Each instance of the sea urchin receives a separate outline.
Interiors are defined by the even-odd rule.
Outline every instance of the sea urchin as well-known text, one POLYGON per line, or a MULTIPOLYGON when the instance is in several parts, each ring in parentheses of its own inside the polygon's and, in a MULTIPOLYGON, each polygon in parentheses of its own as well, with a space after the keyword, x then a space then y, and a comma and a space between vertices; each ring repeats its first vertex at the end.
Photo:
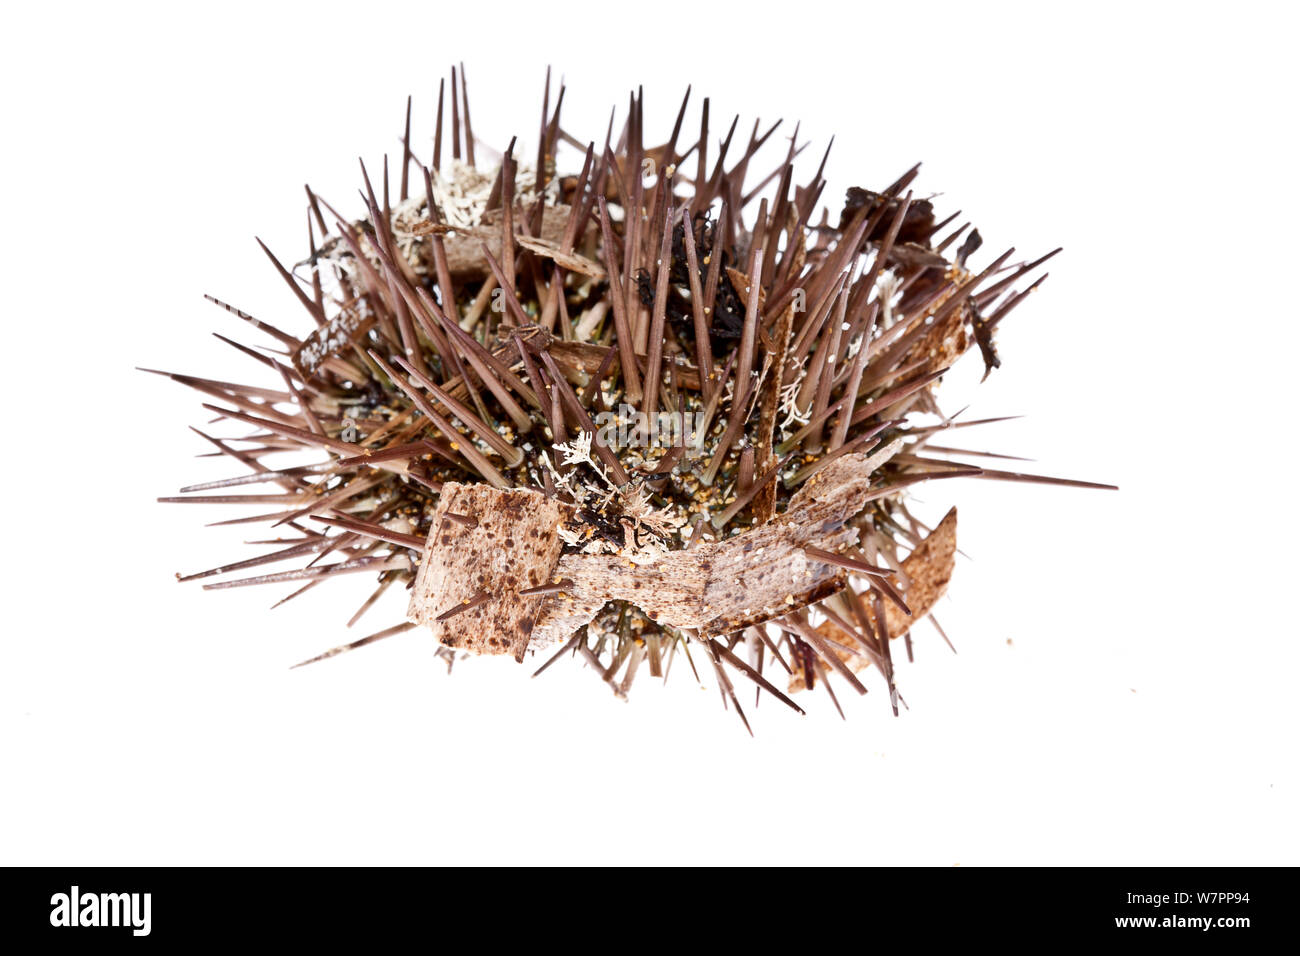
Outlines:
POLYGON ((411 150, 409 102, 395 202, 386 159, 378 191, 362 165, 366 216, 350 223, 308 187, 309 256, 291 269, 262 247, 309 317, 306 335, 292 334, 218 301, 278 346, 258 349, 222 339, 260 365, 268 381, 257 387, 176 374, 169 376, 210 396, 209 412, 252 433, 206 440, 250 473, 184 488, 172 501, 253 505, 278 532, 272 552, 181 578, 201 579, 304 558, 305 568, 205 584, 213 589, 293 581, 300 591, 357 571, 378 575, 378 586, 348 626, 396 584, 410 591, 407 620, 313 658, 322 659, 415 627, 428 627, 449 667, 457 650, 515 657, 558 646, 541 671, 565 653, 582 658, 622 697, 643 668, 665 678, 677 651, 701 650, 724 696, 744 719, 731 677, 738 674, 799 711, 787 692, 829 682, 830 671, 862 694, 858 671, 873 664, 899 708, 890 643, 927 615, 950 581, 955 551, 956 511, 928 529, 908 511, 903 494, 914 483, 958 477, 1062 481, 972 466, 936 438, 974 424, 940 414, 932 388, 960 355, 977 348, 988 371, 999 365, 993 331, 1041 282, 1035 271, 1056 252, 1014 263, 1011 249, 975 269, 981 237, 911 192, 916 167, 879 191, 853 187, 834 221, 820 205, 826 156, 806 185, 794 181, 797 131, 777 168, 759 177, 749 165, 780 123, 738 141, 735 119, 715 153, 710 149, 707 98, 694 143, 683 140, 689 90, 666 142, 647 147, 642 94, 632 95, 622 132, 597 146, 572 137, 561 124, 562 86, 552 109, 548 74, 535 159, 517 160, 513 140, 497 163, 478 161, 462 71, 452 70, 448 112, 441 87, 429 165, 411 150), (576 176, 556 172, 559 147, 585 153, 576 176), (784 692, 763 676, 771 660, 790 676, 784 692))

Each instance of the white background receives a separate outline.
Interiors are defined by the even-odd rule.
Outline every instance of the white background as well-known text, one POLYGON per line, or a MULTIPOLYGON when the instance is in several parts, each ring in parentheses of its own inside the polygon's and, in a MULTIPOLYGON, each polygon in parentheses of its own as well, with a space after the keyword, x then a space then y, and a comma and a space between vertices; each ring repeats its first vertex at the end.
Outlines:
POLYGON ((1044 5, 793 5, 499 4, 266 4, 8 10, 3 41, 4 498, 4 619, 0 669, 0 862, 41 864, 467 862, 1053 864, 1297 863, 1294 362, 1297 343, 1294 13, 1285 6, 1091 5, 1069 14, 1044 5), (563 123, 582 139, 602 139, 609 108, 644 83, 650 128, 665 136, 686 84, 712 99, 716 143, 733 113, 801 123, 812 156, 835 134, 826 199, 837 205, 849 184, 881 188, 916 160, 942 214, 961 207, 986 237, 981 264, 1011 244, 1028 258, 1062 244, 1050 281, 1001 328, 1002 369, 976 390, 972 368, 945 384, 946 406, 1030 417, 960 436, 965 446, 1033 456, 1041 472, 1119 483, 1119 493, 958 481, 922 489, 924 516, 959 505, 963 561, 938 615, 960 653, 923 625, 899 682, 911 709, 895 720, 876 678, 862 699, 841 688, 847 722, 817 695, 802 719, 769 700, 751 713, 753 740, 678 660, 666 689, 644 675, 626 705, 579 665, 558 665, 537 681, 510 661, 464 661, 450 678, 417 631, 300 671, 287 665, 401 618, 400 597, 348 632, 342 623, 369 589, 359 578, 268 611, 285 590, 202 591, 173 577, 247 555, 240 531, 202 527, 233 513, 153 503, 185 484, 237 472, 200 454, 201 398, 132 366, 164 367, 219 378, 257 371, 208 334, 250 335, 201 296, 207 291, 296 331, 306 319, 252 240, 258 234, 288 262, 305 257, 304 181, 351 215, 359 212, 357 158, 396 154, 406 94, 416 95, 416 143, 427 152, 437 80, 456 59, 468 67, 475 133, 498 148, 515 132, 531 156, 546 63, 568 82, 563 123))

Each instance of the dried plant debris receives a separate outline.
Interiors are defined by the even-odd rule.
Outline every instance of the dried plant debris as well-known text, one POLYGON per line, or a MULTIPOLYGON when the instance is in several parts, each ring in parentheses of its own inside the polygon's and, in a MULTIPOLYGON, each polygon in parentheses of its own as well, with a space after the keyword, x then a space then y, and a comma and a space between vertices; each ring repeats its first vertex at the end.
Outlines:
POLYGON ((205 396, 205 453, 237 462, 239 475, 187 487, 165 501, 243 505, 246 513, 223 524, 267 523, 252 555, 183 577, 211 589, 285 583, 284 603, 336 576, 367 574, 378 580, 347 626, 408 590, 406 618, 312 658, 316 661, 402 633, 429 633, 449 669, 456 654, 495 654, 582 662, 623 698, 641 671, 666 680, 680 650, 697 678, 709 674, 748 727, 737 690, 744 682, 802 712, 765 674, 777 665, 794 689, 823 685, 839 710, 832 680, 865 694, 857 672, 872 664, 899 705, 891 641, 901 637, 912 658, 912 624, 928 616, 954 573, 956 512, 929 530, 907 508, 910 485, 958 476, 1108 487, 982 467, 993 455, 953 447, 949 434, 984 422, 941 413, 934 389, 957 358, 977 347, 988 373, 1000 365, 993 334, 1004 318, 1047 278, 1040 269, 1059 249, 1023 263, 1009 249, 979 265, 981 234, 914 194, 915 167, 881 190, 852 187, 839 210, 822 207, 829 150, 805 182, 795 170, 806 144, 776 136, 780 122, 712 139, 707 98, 694 127, 688 92, 666 139, 647 139, 642 93, 631 96, 623 123, 586 142, 562 124, 563 91, 546 82, 534 153, 496 152, 474 138, 462 66, 438 92, 431 151, 411 140, 411 101, 400 155, 362 173, 362 216, 350 221, 308 187, 306 257, 290 268, 264 249, 306 317, 272 324, 212 298, 260 339, 246 344, 218 335, 262 376, 256 386, 163 372, 205 396))
MULTIPOLYGON (((887 636, 892 640, 905 635, 916 621, 923 620, 946 591, 955 567, 957 511, 953 508, 903 561, 899 572, 885 576, 897 594, 906 594, 906 605, 883 597, 883 591, 879 590, 866 601, 856 602, 846 617, 834 613, 815 629, 832 643, 840 660, 856 671, 870 665, 873 658, 879 662, 885 646, 879 639, 882 619, 887 636), (844 624, 857 615, 861 615, 863 627, 859 628, 844 624)), ((796 690, 814 686, 815 674, 801 669, 791 677, 790 688, 796 690)))
POLYGON ((540 492, 523 489, 498 490, 486 485, 445 482, 438 499, 411 597, 409 615, 411 622, 428 627, 440 644, 477 653, 509 653, 522 662, 545 598, 538 590, 550 583, 564 543, 556 530, 575 508, 540 492))

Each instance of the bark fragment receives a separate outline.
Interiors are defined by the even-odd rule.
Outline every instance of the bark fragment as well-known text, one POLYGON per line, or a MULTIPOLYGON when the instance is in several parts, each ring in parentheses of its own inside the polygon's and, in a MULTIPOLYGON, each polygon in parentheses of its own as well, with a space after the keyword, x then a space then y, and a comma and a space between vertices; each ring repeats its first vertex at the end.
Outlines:
POLYGON ((784 516, 724 541, 673 552, 643 564, 628 556, 569 554, 560 559, 555 574, 574 583, 570 590, 551 599, 543 609, 534 633, 535 647, 565 639, 577 627, 590 623, 609 599, 632 601, 656 622, 674 627, 696 629, 704 638, 728 633, 784 615, 825 598, 845 585, 844 569, 815 560, 804 552, 806 545, 837 552, 857 541, 858 531, 849 523, 871 498, 870 474, 883 460, 862 453, 843 456, 813 477, 794 495, 784 516))
MULTIPOLYGON (((925 618, 947 590, 955 565, 957 512, 954 507, 933 530, 902 563, 903 574, 891 576, 890 581, 904 596, 913 613, 910 617, 892 601, 882 601, 885 628, 890 638, 895 639, 907 632, 913 624, 925 618)), ((846 647, 855 648, 859 646, 857 639, 831 620, 826 620, 816 628, 819 633, 846 647)), ((870 663, 866 656, 835 650, 835 654, 853 670, 861 670, 870 663)), ((873 600, 863 600, 865 612, 875 632, 880 632, 873 600)), ((789 685, 791 691, 804 688, 801 672, 796 672, 789 685)))
POLYGON ((408 620, 427 626, 441 645, 480 654, 510 654, 521 662, 546 596, 519 596, 519 591, 549 583, 564 545, 556 530, 573 509, 540 493, 522 489, 498 490, 482 484, 466 485, 450 482, 443 485, 408 608, 408 620), (446 518, 448 512, 475 520, 474 526, 446 518), (440 619, 447 612, 471 604, 464 612, 440 619))

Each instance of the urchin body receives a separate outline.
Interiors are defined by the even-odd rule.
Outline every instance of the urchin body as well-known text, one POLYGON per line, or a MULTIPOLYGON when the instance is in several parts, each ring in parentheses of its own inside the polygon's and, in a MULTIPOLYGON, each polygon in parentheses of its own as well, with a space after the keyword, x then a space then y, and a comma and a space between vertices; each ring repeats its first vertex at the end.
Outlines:
POLYGON ((226 306, 275 341, 277 352, 230 343, 261 365, 269 384, 251 386, 173 375, 215 399, 208 407, 226 422, 253 430, 236 438, 205 437, 252 473, 187 489, 179 500, 255 504, 283 536, 275 551, 187 579, 305 557, 306 567, 205 585, 211 588, 291 581, 306 589, 343 574, 377 572, 380 585, 349 625, 394 585, 411 589, 406 620, 320 656, 326 657, 414 627, 429 629, 443 652, 525 655, 556 644, 595 667, 621 696, 642 668, 664 676, 679 648, 702 647, 727 698, 738 706, 729 671, 796 705, 762 675, 775 660, 798 689, 835 673, 862 692, 857 670, 874 664, 897 701, 890 644, 930 612, 953 572, 956 514, 930 529, 908 511, 904 491, 914 483, 952 477, 1039 478, 969 465, 941 436, 972 423, 942 416, 932 390, 960 355, 976 348, 989 371, 998 365, 993 330, 1037 285, 1035 262, 1011 263, 1011 250, 975 270, 980 234, 936 219, 931 203, 912 194, 915 167, 882 191, 852 188, 834 220, 820 206, 826 158, 806 184, 795 181, 796 142, 765 177, 750 167, 776 126, 738 143, 734 127, 715 154, 709 140, 707 99, 694 143, 683 132, 689 94, 666 141, 646 140, 641 99, 634 96, 623 132, 602 147, 571 137, 546 96, 535 162, 519 163, 510 145, 499 163, 477 163, 465 89, 453 72, 449 123, 440 90, 434 152, 427 166, 410 149, 410 112, 394 200, 387 160, 379 190, 364 176, 366 216, 349 223, 309 189, 309 257, 290 270, 271 257, 309 318, 306 334, 292 334, 226 306), (556 174, 556 152, 565 143, 586 151, 572 176, 556 174), (309 460, 281 466, 275 456, 297 452, 309 460), (232 489, 247 483, 272 489, 250 495, 232 489))

